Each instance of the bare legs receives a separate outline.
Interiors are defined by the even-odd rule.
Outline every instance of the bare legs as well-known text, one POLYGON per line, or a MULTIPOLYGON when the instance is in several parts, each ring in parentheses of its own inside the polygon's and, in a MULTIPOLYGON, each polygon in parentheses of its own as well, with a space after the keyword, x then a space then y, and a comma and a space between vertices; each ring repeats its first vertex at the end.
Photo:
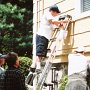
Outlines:
POLYGON ((36 56, 36 69, 41 69, 41 61, 42 57, 38 56, 36 56))
POLYGON ((31 68, 41 69, 41 61, 42 57, 40 56, 36 56, 36 60, 34 60, 31 66, 31 68))

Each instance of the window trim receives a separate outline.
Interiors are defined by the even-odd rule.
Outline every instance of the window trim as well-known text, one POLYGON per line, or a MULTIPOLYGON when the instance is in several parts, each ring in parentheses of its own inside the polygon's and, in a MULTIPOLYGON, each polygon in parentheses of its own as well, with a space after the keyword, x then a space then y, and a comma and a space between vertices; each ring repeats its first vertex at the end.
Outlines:
POLYGON ((81 19, 87 17, 89 17, 90 15, 90 10, 88 11, 82 12, 82 4, 81 0, 75 0, 75 20, 81 19))

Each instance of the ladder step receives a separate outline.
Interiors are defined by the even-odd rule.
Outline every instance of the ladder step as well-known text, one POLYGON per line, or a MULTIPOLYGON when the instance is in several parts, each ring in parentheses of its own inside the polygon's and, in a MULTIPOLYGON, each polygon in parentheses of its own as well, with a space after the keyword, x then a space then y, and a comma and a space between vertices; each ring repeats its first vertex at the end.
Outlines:
POLYGON ((53 81, 51 82, 57 84, 59 82, 57 81, 53 81))
POLYGON ((56 69, 56 67, 51 67, 51 69, 56 69))
POLYGON ((44 85, 45 87, 49 86, 53 86, 53 83, 44 83, 44 85))
POLYGON ((51 38, 50 41, 52 41, 52 42, 56 40, 56 38, 51 38))
POLYGON ((51 51, 51 49, 47 49, 47 53, 50 53, 51 51))

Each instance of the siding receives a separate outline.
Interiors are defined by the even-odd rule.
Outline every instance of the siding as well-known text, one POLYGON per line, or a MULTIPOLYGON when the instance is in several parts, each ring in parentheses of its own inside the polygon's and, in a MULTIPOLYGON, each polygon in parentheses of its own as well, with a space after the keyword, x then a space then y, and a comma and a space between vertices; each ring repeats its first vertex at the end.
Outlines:
MULTIPOLYGON (((66 45, 62 45, 61 42, 58 42, 57 47, 56 56, 56 60, 55 58, 54 62, 67 62, 68 60, 67 56, 68 56, 69 53, 73 52, 76 48, 77 47, 82 45, 86 47, 86 49, 85 47, 87 53, 86 54, 87 57, 90 58, 89 56, 90 54, 90 38, 89 40, 90 36, 90 17, 86 17, 81 19, 76 20, 74 24, 71 24, 68 30, 69 32, 66 40, 64 40, 65 44, 66 45)), ((34 24, 36 24, 32 27, 34 27, 34 34, 36 29, 36 31, 37 31, 39 27, 40 21, 41 16, 42 18, 43 12, 45 13, 47 12, 49 7, 54 4, 58 4, 57 5, 61 11, 61 15, 65 15, 68 14, 72 16, 72 18, 73 20, 76 14, 77 16, 75 9, 75 5, 76 7, 75 2, 77 0, 52 0, 54 1, 50 0, 40 0, 39 7, 37 6, 35 6, 39 8, 35 8, 34 11, 35 16, 34 20, 34 24), (37 28, 37 30, 35 26, 39 26, 37 28), (36 25, 37 24, 39 25, 36 25)), ((53 43, 51 47, 52 48, 53 48, 54 42, 53 43)), ((38 1, 34 0, 34 4, 35 3, 38 1)), ((37 3, 36 5, 38 5, 37 3)))

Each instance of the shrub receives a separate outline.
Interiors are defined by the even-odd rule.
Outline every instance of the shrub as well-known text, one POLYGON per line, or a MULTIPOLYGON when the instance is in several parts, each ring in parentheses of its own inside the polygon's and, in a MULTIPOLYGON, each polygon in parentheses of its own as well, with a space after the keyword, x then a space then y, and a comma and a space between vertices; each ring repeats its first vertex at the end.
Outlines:
POLYGON ((66 86, 68 80, 68 76, 67 75, 63 77, 60 82, 59 89, 60 90, 65 90, 65 86, 66 86))
POLYGON ((20 63, 20 69, 25 76, 27 76, 27 75, 29 72, 29 70, 28 70, 32 62, 32 60, 30 58, 26 57, 19 57, 20 63))

